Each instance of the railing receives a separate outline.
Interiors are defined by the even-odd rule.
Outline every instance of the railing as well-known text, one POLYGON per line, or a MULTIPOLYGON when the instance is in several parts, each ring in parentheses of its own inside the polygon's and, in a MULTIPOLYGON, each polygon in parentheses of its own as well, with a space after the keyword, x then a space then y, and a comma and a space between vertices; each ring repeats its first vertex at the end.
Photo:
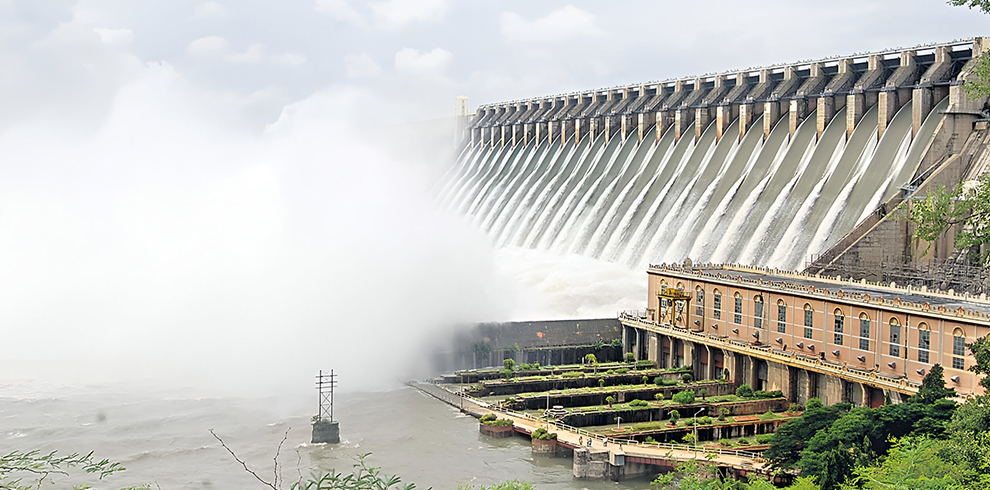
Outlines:
MULTIPOLYGON (((437 384, 427 383, 410 383, 410 385, 432 396, 453 406, 463 408, 464 403, 473 404, 490 411, 497 412, 513 417, 527 420, 540 424, 545 424, 552 429, 569 432, 592 439, 602 439, 606 437, 581 428, 520 412, 509 410, 503 407, 486 403, 469 396, 449 390, 437 384)), ((762 459, 762 452, 725 449, 717 448, 705 448, 687 444, 669 443, 658 442, 654 443, 643 442, 632 439, 624 439, 612 437, 606 438, 610 443, 649 449, 663 449, 692 452, 701 452, 705 454, 715 454, 748 458, 757 460, 762 459)), ((674 457, 669 454, 664 457, 674 457)))
POLYGON ((775 359, 787 364, 794 364, 809 368, 816 371, 834 374, 842 378, 855 380, 911 393, 915 392, 921 387, 920 383, 903 378, 896 378, 872 372, 861 374, 825 361, 815 358, 808 358, 778 352, 766 346, 754 346, 740 341, 723 338, 700 335, 685 335, 684 331, 669 325, 646 321, 620 313, 620 321, 632 323, 645 329, 667 333, 683 338, 688 337, 692 341, 696 339, 704 343, 719 345, 732 351, 756 356, 766 359, 775 359))

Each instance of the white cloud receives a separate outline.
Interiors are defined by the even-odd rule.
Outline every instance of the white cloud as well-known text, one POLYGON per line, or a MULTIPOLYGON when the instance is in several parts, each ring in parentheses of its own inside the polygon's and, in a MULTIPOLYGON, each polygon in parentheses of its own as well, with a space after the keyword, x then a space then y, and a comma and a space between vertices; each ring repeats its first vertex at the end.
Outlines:
POLYGON ((217 2, 210 1, 202 4, 197 7, 192 18, 197 20, 200 19, 221 18, 227 16, 227 10, 225 6, 217 2))
POLYGON ((93 28, 100 38, 101 42, 108 44, 123 44, 131 42, 135 36, 131 29, 119 29, 97 28, 93 28))
POLYGON ((504 40, 510 43, 549 43, 553 44, 564 43, 571 39, 585 39, 602 35, 603 31, 597 26, 594 15, 572 5, 568 5, 545 16, 532 21, 527 20, 518 14, 510 12, 503 12, 499 18, 500 30, 504 40))
POLYGON ((315 0, 314 8, 317 12, 328 15, 339 21, 350 23, 360 26, 366 26, 363 16, 351 7, 346 0, 315 0))
POLYGON ((229 54, 224 57, 224 61, 228 63, 240 64, 251 63, 258 63, 264 59, 264 54, 260 44, 254 44, 248 48, 248 50, 242 53, 229 54))
POLYGON ((404 48, 395 54, 395 66, 397 70, 401 72, 412 73, 420 75, 437 77, 442 76, 447 67, 453 58, 451 53, 441 48, 436 48, 428 52, 422 53, 418 50, 411 48, 404 48))
POLYGON ((352 79, 374 77, 381 74, 382 69, 368 53, 362 53, 358 55, 347 55, 344 59, 346 66, 346 76, 352 79))
POLYGON ((227 42, 223 37, 217 36, 209 36, 194 40, 186 48, 187 53, 193 56, 202 57, 217 57, 222 55, 225 51, 227 46, 227 42))
POLYGON ((270 58, 271 62, 275 64, 287 66, 298 66, 306 63, 307 59, 305 55, 287 52, 280 54, 272 55, 270 58))
POLYGON ((369 5, 371 9, 381 27, 388 29, 400 28, 415 22, 437 23, 443 20, 449 8, 449 0, 389 0, 380 2, 374 2, 369 5))

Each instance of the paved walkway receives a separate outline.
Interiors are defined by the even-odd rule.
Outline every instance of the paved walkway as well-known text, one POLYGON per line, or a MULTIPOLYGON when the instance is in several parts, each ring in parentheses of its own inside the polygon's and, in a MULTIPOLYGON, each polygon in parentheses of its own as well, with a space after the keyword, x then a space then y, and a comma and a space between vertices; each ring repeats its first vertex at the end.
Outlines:
MULTIPOLYGON (((592 448, 614 452, 621 450, 627 457, 647 458, 659 462, 668 461, 673 463, 692 460, 708 461, 720 467, 728 467, 749 472, 765 473, 767 464, 756 454, 737 451, 709 450, 682 445, 663 444, 655 445, 642 443, 633 444, 610 442, 606 447, 601 439, 587 433, 581 433, 581 429, 563 426, 550 422, 548 431, 558 433, 558 443, 572 449, 579 447, 579 443, 582 439, 586 448, 588 438, 592 439, 592 448), (714 454, 714 458, 708 459, 708 454, 714 454)), ((540 427, 547 428, 547 422, 535 420, 516 413, 498 410, 486 403, 452 393, 441 387, 430 383, 412 383, 411 386, 477 417, 490 413, 512 420, 516 431, 521 433, 530 434, 540 427)))

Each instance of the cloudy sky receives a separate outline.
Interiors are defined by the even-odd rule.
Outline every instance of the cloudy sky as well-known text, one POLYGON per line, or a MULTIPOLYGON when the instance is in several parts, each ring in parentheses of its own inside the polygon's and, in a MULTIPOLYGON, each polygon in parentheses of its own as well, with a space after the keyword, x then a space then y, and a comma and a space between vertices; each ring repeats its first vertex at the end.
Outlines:
POLYGON ((272 383, 352 360, 358 344, 383 357, 403 360, 433 329, 460 322, 512 318, 609 315, 639 294, 641 271, 624 271, 574 258, 530 257, 519 251, 493 251, 485 238, 456 218, 434 210, 430 188, 449 162, 444 146, 451 138, 437 122, 453 113, 453 96, 469 95, 472 108, 483 103, 990 34, 988 17, 935 0, 627 2, 455 2, 448 0, 351 0, 251 1, 0 0, 0 278, 0 334, 7 344, 5 373, 62 362, 112 373, 147 371, 183 379, 222 379, 232 371, 266 373, 272 383))

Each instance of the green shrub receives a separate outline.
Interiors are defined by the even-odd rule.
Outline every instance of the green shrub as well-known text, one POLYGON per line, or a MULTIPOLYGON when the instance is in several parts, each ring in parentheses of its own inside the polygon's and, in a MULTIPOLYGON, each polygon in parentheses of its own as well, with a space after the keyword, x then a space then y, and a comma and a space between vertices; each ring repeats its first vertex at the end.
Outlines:
POLYGON ((481 423, 486 423, 491 422, 497 419, 497 415, 490 413, 483 416, 479 419, 481 423))
POLYGON ((801 404, 797 403, 791 403, 787 409, 786 411, 787 413, 800 412, 804 410, 804 408, 801 404))
POLYGON ((487 414, 479 419, 480 422, 486 425, 491 426, 513 426, 513 421, 509 419, 499 419, 493 414, 487 414))
POLYGON ((704 388, 702 388, 698 391, 698 395, 703 399, 705 399, 707 396, 707 390, 704 388))
POLYGON ((723 438, 719 440, 718 443, 719 444, 723 446, 731 446, 731 442, 729 439, 723 438))
POLYGON ((615 374, 615 371, 611 369, 605 372, 606 375, 610 375, 615 374))
POLYGON ((511 358, 510 358, 503 360, 503 365, 505 369, 509 369, 510 370, 514 368, 516 364, 515 360, 511 358))
POLYGON ((781 398, 783 395, 782 391, 778 390, 774 391, 769 391, 759 390, 753 392, 753 397, 758 399, 762 399, 781 398))
POLYGON ((810 410, 823 407, 823 403, 821 399, 817 398, 810 398, 806 404, 806 410, 810 410))
POLYGON ((616 369, 615 372, 617 374, 625 374, 629 372, 629 369, 627 368, 619 368, 621 369, 616 369))
POLYGON ((655 385, 662 386, 663 384, 664 378, 661 376, 656 376, 653 381, 655 385))
POLYGON ((632 401, 628 404, 631 407, 644 407, 649 405, 649 403, 644 400, 637 399, 632 401))
POLYGON ((603 342, 600 340, 599 340, 595 342, 594 346, 595 350, 599 350, 605 346, 604 342, 603 342))
POLYGON ((579 378, 584 376, 584 373, 579 371, 567 371, 562 374, 562 377, 567 378, 579 378))
POLYGON ((762 445, 771 443, 774 437, 774 434, 771 433, 767 434, 760 434, 755 436, 756 442, 762 445))
POLYGON ((622 340, 617 338, 617 339, 612 340, 611 345, 613 347, 622 347, 622 340))
POLYGON ((673 395, 671 399, 676 403, 681 404, 689 404, 694 402, 695 398, 695 392, 692 390, 686 390, 677 393, 673 395))
POLYGON ((534 363, 527 363, 519 364, 519 369, 525 371, 534 370, 538 370, 541 368, 540 363, 536 362, 534 363))
POLYGON ((615 402, 615 398, 612 396, 608 396, 605 398, 605 402, 611 407, 614 402, 615 402))
POLYGON ((647 436, 644 441, 646 443, 651 444, 655 444, 658 442, 651 436, 647 436))
POLYGON ((736 390, 735 395, 745 398, 752 398, 754 393, 752 388, 747 384, 741 384, 736 390))
POLYGON ((539 428, 532 433, 532 439, 539 440, 557 440, 557 433, 553 433, 549 432, 544 428, 539 428))
POLYGON ((750 441, 748 439, 744 438, 740 438, 737 442, 737 444, 741 446, 745 446, 750 445, 750 441))
POLYGON ((663 393, 662 392, 660 393, 656 393, 654 396, 655 400, 659 401, 663 401, 664 399, 665 398, 663 393))
POLYGON ((648 376, 643 376, 642 378, 642 382, 643 384, 647 384, 649 381, 649 380, 648 376))
POLYGON ((695 440, 695 436, 691 433, 688 433, 682 437, 682 442, 686 444, 693 444, 695 440))
POLYGON ((513 373, 512 369, 507 368, 500 371, 500 372, 504 378, 508 378, 507 379, 512 377, 513 373))
POLYGON ((677 410, 674 410, 670 411, 668 416, 671 422, 676 424, 679 419, 680 419, 680 415, 678 411, 677 410))
POLYGON ((729 415, 730 411, 727 407, 720 407, 718 413, 718 420, 723 421, 727 420, 726 419, 727 415, 729 415))
POLYGON ((704 416, 699 419, 698 418, 698 423, 702 425, 711 425, 713 421, 712 421, 711 417, 707 416, 704 416))
POLYGON ((588 364, 596 364, 599 362, 598 361, 595 355, 591 353, 588 353, 584 358, 585 363, 588 364))
POLYGON ((679 383, 675 380, 665 379, 661 383, 665 386, 673 386, 678 384, 679 383))
POLYGON ((628 363, 632 363, 636 361, 635 359, 635 355, 631 352, 625 354, 625 362, 628 363))
POLYGON ((599 387, 604 387, 605 385, 605 380, 603 379, 599 379, 598 381, 599 387))
POLYGON ((637 367, 638 366, 651 366, 651 368, 654 364, 653 361, 647 360, 641 360, 636 362, 637 367))
POLYGON ((688 373, 684 373, 682 376, 683 381, 686 383, 690 382, 694 379, 693 378, 692 374, 688 373))

